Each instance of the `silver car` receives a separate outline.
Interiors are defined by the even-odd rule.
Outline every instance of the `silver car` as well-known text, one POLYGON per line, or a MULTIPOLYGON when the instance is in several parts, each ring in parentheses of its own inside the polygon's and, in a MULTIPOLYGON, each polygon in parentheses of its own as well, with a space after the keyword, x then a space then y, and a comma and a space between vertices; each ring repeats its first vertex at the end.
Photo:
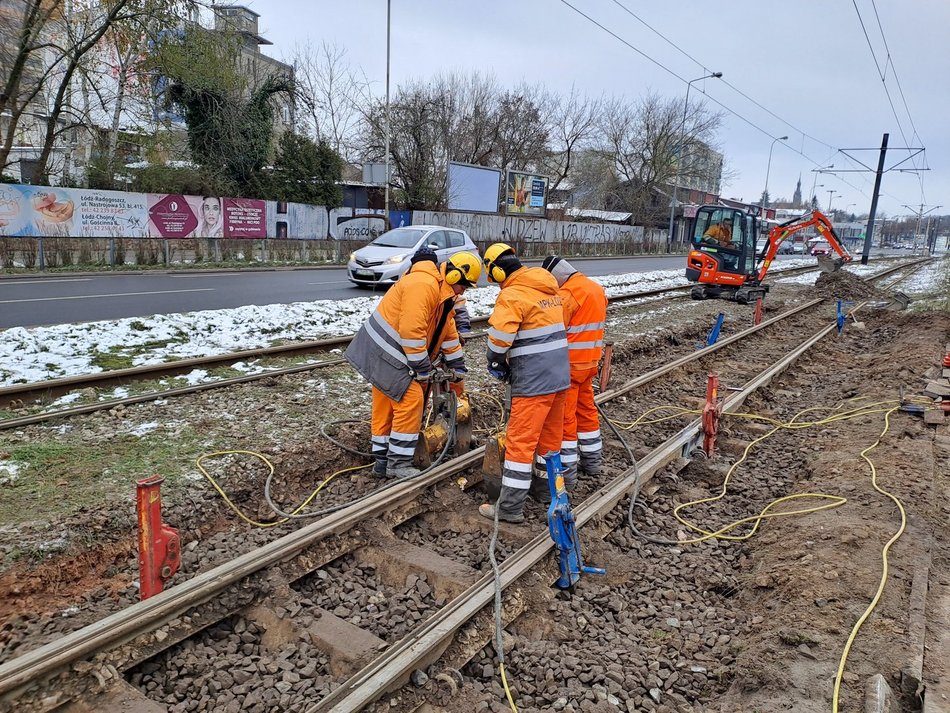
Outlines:
POLYGON ((348 279, 357 286, 392 285, 409 269, 411 256, 423 245, 427 245, 435 251, 440 262, 458 251, 469 251, 478 255, 478 249, 465 231, 433 225, 413 225, 394 229, 381 235, 366 246, 351 253, 347 267, 348 279))

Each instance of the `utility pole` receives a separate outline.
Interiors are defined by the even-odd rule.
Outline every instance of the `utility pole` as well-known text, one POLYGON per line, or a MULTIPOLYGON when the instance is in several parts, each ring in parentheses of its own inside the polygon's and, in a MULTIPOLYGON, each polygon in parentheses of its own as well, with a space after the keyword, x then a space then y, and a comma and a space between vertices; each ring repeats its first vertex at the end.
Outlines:
POLYGON ((869 256, 873 235, 875 218, 886 153, 888 144, 889 134, 884 132, 882 139, 879 160, 875 176, 875 182, 873 190, 868 222, 866 228, 865 239, 861 262, 863 266, 868 264, 869 256))
POLYGON ((387 0, 386 58, 385 105, 386 123, 385 146, 385 184, 384 195, 386 226, 391 227, 390 220, 390 160, 391 126, 390 81, 390 59, 391 53, 390 49, 391 37, 391 0, 387 0))

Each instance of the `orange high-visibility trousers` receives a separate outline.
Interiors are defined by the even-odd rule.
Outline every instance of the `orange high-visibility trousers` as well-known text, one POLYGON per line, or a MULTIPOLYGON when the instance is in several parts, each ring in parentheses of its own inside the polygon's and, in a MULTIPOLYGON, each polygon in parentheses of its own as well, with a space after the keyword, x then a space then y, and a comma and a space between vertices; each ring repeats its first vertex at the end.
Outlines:
POLYGON ((401 401, 397 402, 391 399, 376 387, 372 387, 372 451, 377 460, 386 459, 388 468, 411 466, 419 434, 424 408, 425 391, 422 385, 417 381, 413 381, 401 401))
POLYGON ((602 444, 600 430, 599 416, 594 399, 593 381, 598 371, 596 366, 591 368, 571 370, 571 387, 566 391, 561 457, 565 472, 565 482, 572 483, 577 480, 578 464, 586 474, 595 475, 600 473, 602 458, 602 444))
POLYGON ((506 433, 505 456, 502 485, 524 491, 525 497, 531 484, 532 464, 536 455, 542 456, 549 452, 559 452, 562 440, 563 414, 566 391, 556 393, 534 396, 513 397, 506 433))

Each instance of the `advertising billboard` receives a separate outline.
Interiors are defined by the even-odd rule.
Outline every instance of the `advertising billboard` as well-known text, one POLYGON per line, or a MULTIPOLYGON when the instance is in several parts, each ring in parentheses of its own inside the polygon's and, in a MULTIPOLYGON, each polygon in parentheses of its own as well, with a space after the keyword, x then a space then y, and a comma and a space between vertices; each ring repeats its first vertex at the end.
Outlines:
POLYGON ((497 213, 501 178, 501 171, 498 169, 456 162, 449 162, 447 178, 448 200, 448 209, 466 212, 474 212, 497 213))
POLYGON ((506 199, 506 213, 510 215, 521 215, 539 217, 544 217, 546 207, 548 181, 547 177, 528 173, 509 170, 507 176, 506 199))

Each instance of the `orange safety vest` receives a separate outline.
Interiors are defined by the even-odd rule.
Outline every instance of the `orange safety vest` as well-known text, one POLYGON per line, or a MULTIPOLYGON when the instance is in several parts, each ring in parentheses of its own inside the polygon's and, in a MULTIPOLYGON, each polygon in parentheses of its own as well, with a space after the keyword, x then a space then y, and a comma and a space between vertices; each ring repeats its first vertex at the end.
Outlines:
POLYGON ((564 321, 566 328, 571 369, 587 369, 595 367, 601 358, 606 320, 607 305, 608 301, 603 287, 579 272, 575 272, 564 283, 559 290, 563 305, 564 321))

